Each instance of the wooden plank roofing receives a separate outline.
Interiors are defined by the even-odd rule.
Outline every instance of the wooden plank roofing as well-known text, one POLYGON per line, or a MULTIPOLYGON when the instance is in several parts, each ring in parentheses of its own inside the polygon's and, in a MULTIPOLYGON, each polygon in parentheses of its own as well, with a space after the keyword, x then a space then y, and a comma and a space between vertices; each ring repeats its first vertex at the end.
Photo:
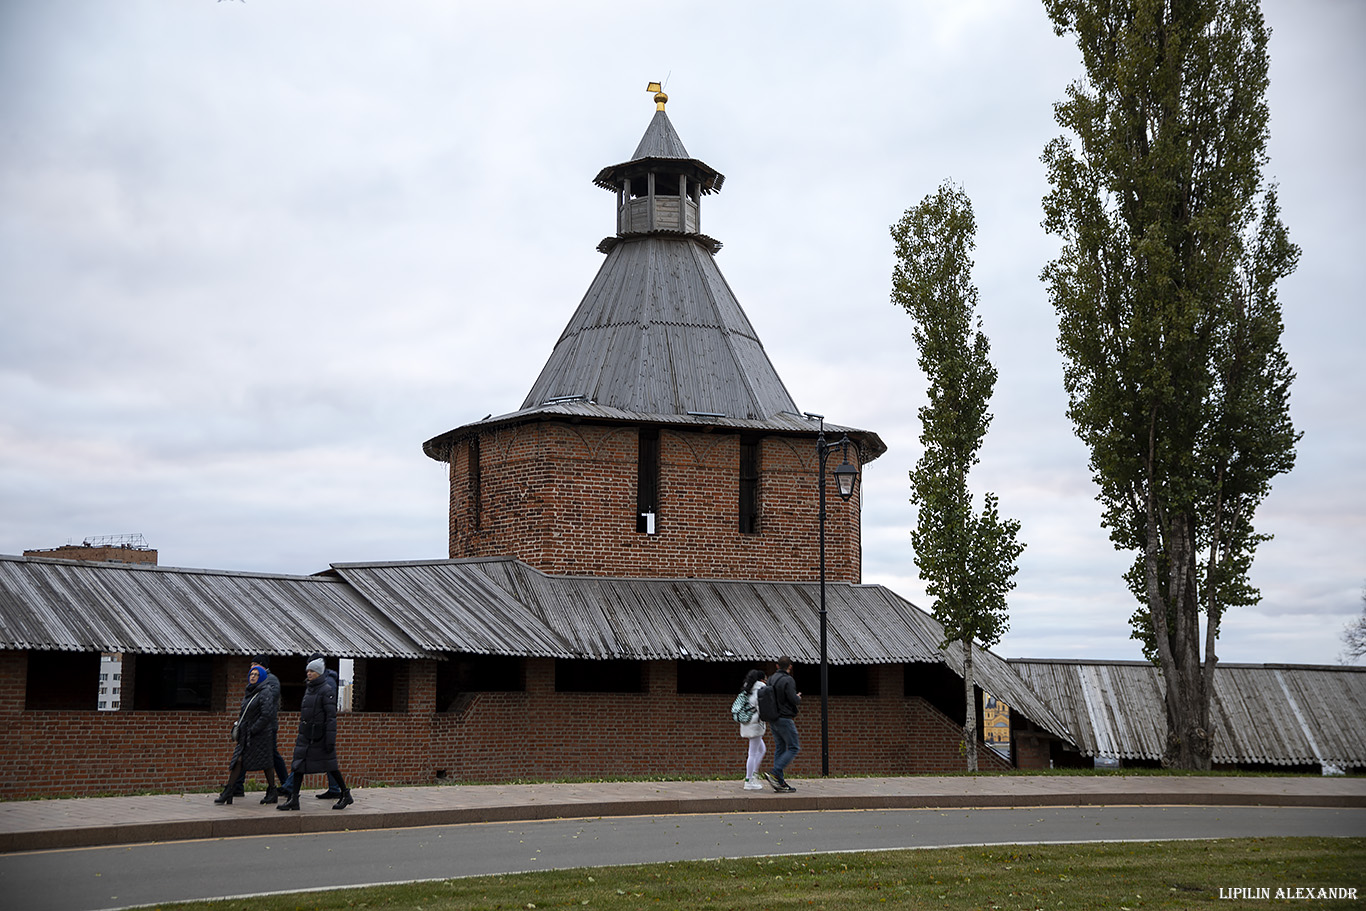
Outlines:
MULTIPOLYGON (((1366 766, 1366 729, 1358 722, 1366 711, 1366 668, 1220 663, 1216 668, 1211 713, 1214 762, 1223 764, 1336 765, 1344 768, 1366 766)), ((1163 682, 1158 669, 1147 662, 1102 662, 1026 659, 1011 659, 1010 664, 1070 730, 1083 755, 1127 759, 1161 760, 1166 734, 1163 682)))
MULTIPOLYGON (((802 665, 817 665, 819 587, 813 583, 549 576, 511 558, 337 565, 324 576, 298 576, 128 565, 0 555, 0 649, 190 654, 306 654, 317 651, 342 657, 442 658, 444 652, 633 660, 768 661, 785 652, 802 665)), ((1212 715, 1215 763, 1366 767, 1366 668, 1221 663, 1216 671, 1212 715)), ((979 685, 1042 728, 1077 745, 1085 756, 1159 760, 1166 740, 1161 675, 1147 662, 1010 660, 977 648, 974 661, 979 685)), ((834 665, 939 662, 962 675, 961 648, 940 649, 944 630, 933 618, 882 586, 832 583, 827 586, 828 659, 834 665)))
MULTIPOLYGON (((733 661, 768 662, 785 653, 804 666, 819 665, 819 588, 818 584, 694 579, 657 579, 547 575, 510 557, 378 564, 336 564, 334 570, 428 647, 442 650, 600 659, 733 661)), ((880 585, 827 584, 827 659, 833 666, 896 663, 943 663, 962 675, 961 649, 942 652, 943 628, 932 617, 880 585)), ((974 652, 978 684, 1054 735, 1068 739, 1066 727, 1026 685, 1002 658, 979 648, 974 652)))
POLYGON ((633 161, 649 158, 691 159, 690 156, 664 110, 656 110, 631 159, 633 161))
POLYGON ((604 189, 615 190, 623 177, 629 173, 646 171, 656 164, 670 164, 673 170, 682 170, 697 179, 704 194, 719 191, 725 180, 724 175, 697 159, 690 156, 665 112, 657 110, 629 161, 606 167, 594 178, 594 183, 604 189))
POLYGON ((468 561, 421 561, 401 563, 335 564, 332 571, 428 651, 542 657, 573 657, 574 652, 562 636, 468 561))
POLYGON ((372 608, 351 586, 337 579, 0 556, 0 648, 22 650, 93 651, 177 654, 309 654, 316 651, 341 657, 419 657, 425 653, 387 617, 372 608))
POLYGON ((523 403, 523 408, 566 395, 581 395, 600 404, 638 413, 673 414, 706 413, 753 420, 799 410, 769 360, 758 337, 709 252, 687 238, 647 235, 619 243, 611 250, 523 403))

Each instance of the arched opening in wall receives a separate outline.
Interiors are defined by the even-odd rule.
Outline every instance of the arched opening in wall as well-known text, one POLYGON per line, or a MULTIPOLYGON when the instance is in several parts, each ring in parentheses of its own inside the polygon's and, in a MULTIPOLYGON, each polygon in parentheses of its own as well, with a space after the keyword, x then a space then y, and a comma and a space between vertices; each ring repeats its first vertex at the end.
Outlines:
POLYGON ((620 659, 555 659, 555 691, 560 692, 599 693, 645 693, 644 662, 620 659))
MULTIPOLYGON (((162 655, 138 654, 135 659, 133 708, 142 711, 198 709, 208 710, 211 704, 213 669, 213 659, 208 656, 162 655)), ((235 708, 237 703, 230 701, 231 708, 235 708)), ((124 701, 129 697, 125 692, 124 701)))
POLYGON ((36 711, 84 711, 97 709, 100 667, 100 652, 67 652, 29 651, 24 709, 36 711))
POLYGON ((460 711, 466 695, 479 692, 525 692, 525 659, 519 656, 479 655, 460 653, 447 653, 447 660, 437 664, 436 705, 438 712, 460 711))

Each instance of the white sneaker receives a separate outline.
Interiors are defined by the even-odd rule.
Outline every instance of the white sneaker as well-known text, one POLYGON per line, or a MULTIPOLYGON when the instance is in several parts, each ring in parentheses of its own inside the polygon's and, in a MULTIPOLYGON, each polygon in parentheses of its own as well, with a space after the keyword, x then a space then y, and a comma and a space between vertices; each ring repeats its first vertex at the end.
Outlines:
POLYGON ((757 779, 751 778, 747 778, 742 789, 749 790, 763 790, 763 784, 757 779))

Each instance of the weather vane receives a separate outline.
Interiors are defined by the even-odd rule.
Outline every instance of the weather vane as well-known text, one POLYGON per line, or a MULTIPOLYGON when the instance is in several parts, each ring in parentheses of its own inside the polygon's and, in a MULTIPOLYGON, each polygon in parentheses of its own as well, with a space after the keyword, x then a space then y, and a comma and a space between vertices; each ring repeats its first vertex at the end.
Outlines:
POLYGON ((658 82, 650 82, 647 87, 647 92, 653 92, 657 111, 664 111, 669 97, 662 90, 662 85, 658 82))

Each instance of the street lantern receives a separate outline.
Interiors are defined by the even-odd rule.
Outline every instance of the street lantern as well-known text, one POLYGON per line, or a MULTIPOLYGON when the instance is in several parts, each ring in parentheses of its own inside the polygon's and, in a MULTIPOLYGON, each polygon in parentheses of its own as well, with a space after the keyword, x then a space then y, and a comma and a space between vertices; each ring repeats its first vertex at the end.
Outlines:
POLYGON ((833 470, 839 493, 842 499, 847 501, 851 498, 858 475, 858 469, 847 461, 847 442, 844 462, 833 470))
POLYGON ((848 446, 852 442, 847 433, 831 443, 826 441, 822 416, 807 415, 821 420, 817 443, 819 460, 819 563, 820 597, 819 618, 820 640, 821 741, 821 755, 822 775, 829 775, 828 722, 828 675, 825 542, 826 500, 826 463, 829 455, 837 448, 842 450, 843 462, 833 470, 839 494, 843 501, 848 501, 853 494, 859 473, 858 467, 848 461, 848 446))

